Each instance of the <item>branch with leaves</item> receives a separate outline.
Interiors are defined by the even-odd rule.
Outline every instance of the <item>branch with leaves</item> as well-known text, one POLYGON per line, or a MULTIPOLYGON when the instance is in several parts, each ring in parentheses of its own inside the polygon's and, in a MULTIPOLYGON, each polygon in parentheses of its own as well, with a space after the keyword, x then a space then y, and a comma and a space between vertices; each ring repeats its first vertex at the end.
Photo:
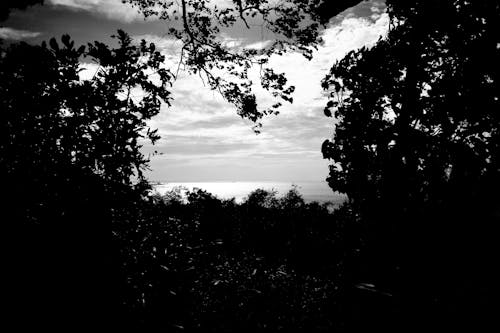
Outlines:
MULTIPOLYGON (((266 115, 278 114, 282 103, 278 101, 266 109, 258 108, 252 82, 249 77, 249 71, 256 66, 260 68, 260 86, 271 93, 273 97, 291 103, 294 87, 287 84, 287 80, 284 73, 275 73, 269 66, 269 59, 274 55, 281 55, 288 52, 299 52, 311 60, 313 52, 322 41, 320 37, 321 29, 328 21, 320 18, 320 13, 325 16, 325 5, 328 1, 297 0, 281 1, 259 0, 233 0, 221 5, 209 0, 164 0, 160 1, 124 0, 140 9, 146 17, 155 17, 169 22, 168 35, 182 42, 180 60, 177 72, 181 67, 186 68, 189 73, 200 75, 210 88, 219 92, 225 100, 235 105, 240 116, 256 123, 254 129, 258 132, 260 118, 266 115), (229 48, 220 37, 221 32, 226 29, 240 25, 249 30, 256 27, 269 32, 273 41, 269 47, 258 50, 250 48, 229 48)), ((339 7, 330 13, 330 18, 353 3, 353 1, 337 1, 339 7)))

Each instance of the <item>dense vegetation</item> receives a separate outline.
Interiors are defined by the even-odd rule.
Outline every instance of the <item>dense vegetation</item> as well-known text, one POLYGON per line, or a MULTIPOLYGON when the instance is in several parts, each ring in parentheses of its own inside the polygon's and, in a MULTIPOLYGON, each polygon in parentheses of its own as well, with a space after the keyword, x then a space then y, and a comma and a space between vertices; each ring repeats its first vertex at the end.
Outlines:
MULTIPOLYGON (((390 33, 373 47, 352 52, 334 65, 322 84, 330 97, 324 114, 338 118, 334 136, 323 144, 324 157, 332 160, 328 182, 333 189, 348 194, 349 202, 332 214, 324 205, 306 203, 293 188, 283 199, 261 189, 250 194, 242 204, 220 199, 200 190, 189 193, 186 200, 174 192, 161 196, 152 194, 143 173, 149 161, 140 151, 143 140, 157 141, 156 132, 145 125, 171 97, 168 89, 176 76, 163 67, 164 59, 151 43, 134 43, 125 32, 118 31, 115 48, 98 42, 77 48, 68 36, 37 46, 21 43, 2 46, 0 53, 0 172, 3 233, 6 247, 6 298, 14 315, 7 314, 21 328, 77 328, 121 330, 259 331, 324 330, 353 331, 382 328, 403 331, 419 328, 485 327, 493 322, 496 282, 495 267, 498 260, 494 226, 498 225, 500 128, 499 109, 499 1, 387 1, 391 22, 390 33), (92 80, 82 81, 78 76, 80 59, 91 58, 100 66, 92 80), (133 89, 142 89, 142 99, 133 98, 133 89)), ((319 42, 319 27, 342 9, 357 1, 341 1, 338 7, 322 2, 293 0, 273 6, 266 0, 234 1, 232 10, 216 13, 217 21, 210 21, 213 13, 206 1, 182 0, 181 26, 169 31, 184 43, 185 63, 191 72, 207 75, 211 88, 219 90, 241 115, 257 122, 264 115, 277 112, 280 102, 267 110, 259 110, 245 74, 251 64, 266 65, 269 55, 293 50, 308 56, 319 42), (230 53, 214 40, 220 24, 231 26, 239 19, 246 25, 246 14, 261 15, 270 30, 283 35, 266 53, 230 53), (209 70, 229 70, 235 81, 219 81, 209 70)), ((292 89, 283 75, 266 68, 261 83, 275 96, 291 103, 292 89)), ((129 0, 149 15, 159 15, 167 21, 173 18, 149 1, 129 0)), ((0 19, 6 18, 11 8, 22 8, 41 1, 23 1, 1 7, 0 19)))
POLYGON ((356 276, 395 296, 394 303, 385 309, 385 313, 398 313, 399 327, 407 327, 409 322, 418 321, 421 326, 441 324, 444 329, 465 324, 482 325, 491 320, 493 264, 497 259, 498 248, 493 234, 499 219, 500 197, 498 191, 500 180, 499 158, 500 148, 499 23, 500 1, 406 1, 393 3, 389 8, 392 26, 387 37, 381 40, 372 48, 353 51, 333 66, 322 83, 331 96, 325 111, 326 116, 334 116, 338 121, 333 139, 323 143, 323 155, 333 162, 328 180, 331 188, 347 194, 354 210, 364 226, 362 258, 356 276))
POLYGON ((221 200, 202 190, 189 192, 185 201, 175 191, 164 196, 154 195, 143 203, 142 214, 129 228, 122 241, 128 245, 123 245, 129 292, 124 300, 131 312, 128 318, 139 327, 155 328, 163 325, 191 330, 208 331, 305 330, 309 329, 326 330, 342 323, 336 319, 339 314, 338 303, 345 280, 343 264, 346 257, 353 255, 356 244, 350 241, 345 209, 343 213, 332 214, 327 207, 314 202, 306 204, 298 192, 293 189, 280 199, 274 193, 262 190, 253 191, 240 205, 233 200, 221 200))
POLYGON ((117 270, 109 264, 121 265, 114 259, 120 251, 112 243, 112 231, 117 233, 128 218, 120 214, 142 200, 148 185, 142 173, 148 161, 140 151, 140 140, 156 141, 157 134, 146 126, 146 121, 159 112, 160 102, 168 102, 169 96, 167 86, 171 77, 167 70, 160 68, 163 58, 154 47, 143 42, 135 46, 125 33, 119 31, 115 37, 118 45, 113 49, 99 42, 76 48, 68 36, 62 36, 62 44, 51 38, 49 45, 33 46, 25 43, 13 44, 3 49, 0 61, 0 106, 2 121, 0 127, 0 170, 2 185, 0 198, 3 206, 3 226, 8 237, 13 264, 9 271, 11 282, 17 288, 11 288, 13 303, 42 322, 76 322, 90 316, 89 324, 102 318, 95 318, 98 314, 104 316, 115 296, 105 297, 116 285, 117 270), (78 77, 80 57, 92 57, 100 66, 92 81, 83 81, 78 77), (127 97, 135 87, 141 87, 145 97, 138 102, 127 97), (147 69, 156 72, 157 83, 144 73, 147 69))

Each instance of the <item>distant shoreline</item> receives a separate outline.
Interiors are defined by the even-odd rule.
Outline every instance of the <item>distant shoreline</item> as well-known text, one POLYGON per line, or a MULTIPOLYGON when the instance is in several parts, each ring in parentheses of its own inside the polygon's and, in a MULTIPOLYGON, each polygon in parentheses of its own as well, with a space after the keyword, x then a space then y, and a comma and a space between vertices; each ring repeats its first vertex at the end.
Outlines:
POLYGON ((316 201, 320 203, 330 202, 335 205, 339 205, 346 200, 346 196, 342 194, 332 192, 325 181, 280 182, 266 181, 236 181, 230 182, 224 181, 202 182, 162 182, 156 181, 150 183, 156 192, 163 194, 176 188, 185 188, 191 191, 196 188, 204 190, 222 199, 228 199, 235 198, 236 201, 240 202, 253 191, 257 189, 273 190, 277 192, 277 196, 282 196, 295 186, 306 202, 316 201))

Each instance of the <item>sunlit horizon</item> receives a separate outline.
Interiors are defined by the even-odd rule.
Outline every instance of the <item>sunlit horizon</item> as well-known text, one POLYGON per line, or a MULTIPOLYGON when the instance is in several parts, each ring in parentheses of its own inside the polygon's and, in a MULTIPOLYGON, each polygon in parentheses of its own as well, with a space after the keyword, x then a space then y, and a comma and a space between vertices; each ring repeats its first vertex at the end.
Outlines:
POLYGON ((276 192, 276 196, 279 198, 295 187, 306 202, 316 201, 321 203, 326 202, 331 202, 335 205, 339 205, 346 200, 346 196, 332 191, 326 182, 314 181, 290 182, 256 181, 220 181, 208 182, 204 181, 200 182, 172 182, 153 182, 154 190, 161 194, 163 194, 176 189, 186 191, 191 191, 195 189, 202 189, 216 196, 221 199, 230 199, 234 198, 236 202, 241 202, 253 191, 257 189, 262 189, 276 192))

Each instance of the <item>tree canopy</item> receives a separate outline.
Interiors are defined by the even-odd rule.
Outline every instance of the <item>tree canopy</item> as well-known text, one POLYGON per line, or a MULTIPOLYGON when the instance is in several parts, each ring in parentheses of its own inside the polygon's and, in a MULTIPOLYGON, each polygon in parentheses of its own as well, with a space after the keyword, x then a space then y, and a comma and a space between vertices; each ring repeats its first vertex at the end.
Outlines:
MULTIPOLYGON (((155 131, 148 128, 145 122, 159 112, 161 102, 169 102, 170 96, 169 87, 172 77, 171 73, 162 67, 164 57, 144 41, 138 45, 133 45, 130 37, 121 30, 115 37, 120 45, 114 50, 99 42, 89 45, 88 50, 83 46, 76 48, 68 35, 62 37, 62 45, 51 39, 49 45, 33 46, 24 43, 12 45, 4 51, 1 60, 2 83, 0 87, 2 112, 1 164, 4 176, 19 181, 37 181, 41 187, 50 185, 50 179, 65 173, 71 178, 71 173, 94 175, 106 182, 128 186, 143 180, 143 171, 148 162, 140 150, 143 140, 157 141, 158 137, 155 131), (99 66, 92 80, 80 80, 80 57, 91 57, 99 66), (132 90, 141 88, 142 98, 138 100, 132 99, 132 90), (33 175, 30 179, 24 179, 23 174, 33 175), (37 62, 29 61, 36 56, 37 62)), ((30 184, 31 191, 38 187, 30 184)))
POLYGON ((171 0, 159 1, 125 0, 141 10, 146 17, 154 16, 166 21, 169 27, 168 34, 172 37, 182 41, 182 46, 179 66, 185 66, 190 73, 198 74, 206 80, 211 88, 218 91, 229 102, 235 105, 239 115, 256 123, 255 129, 258 133, 262 116, 278 113, 283 102, 277 101, 272 106, 263 109, 257 105, 253 84, 249 76, 249 70, 254 66, 260 67, 260 85, 275 97, 287 102, 293 102, 294 86, 287 85, 287 80, 284 73, 276 73, 269 65, 270 55, 293 51, 302 53, 306 58, 311 59, 313 52, 321 42, 320 32, 330 18, 358 2, 354 0, 332 1, 316 1, 304 0, 282 1, 256 0, 234 0, 223 2, 186 0, 176 1, 171 0), (250 48, 229 48, 220 37, 220 33, 234 27, 265 30, 273 35, 273 44, 262 50, 250 48))
MULTIPOLYGON (((478 300, 476 293, 468 293, 467 288, 475 288, 488 280, 495 251, 490 234, 498 218, 500 173, 498 161, 500 149, 499 74, 497 63, 500 58, 498 24, 500 5, 498 1, 472 2, 462 1, 390 2, 391 28, 387 37, 380 40, 374 47, 353 51, 333 66, 322 84, 331 97, 325 109, 325 115, 338 119, 333 138, 324 142, 322 149, 325 158, 332 160, 328 181, 332 189, 348 194, 353 210, 364 225, 364 263, 359 266, 365 271, 358 278, 371 279, 378 286, 400 296, 402 302, 416 313, 422 313, 427 323, 432 320, 449 325, 456 324, 461 310, 476 318, 485 318, 492 299, 478 300), (443 309, 450 305, 462 307, 446 317, 443 309), (459 304, 452 296, 458 293, 468 294, 459 304), (476 304, 476 310, 465 304, 476 304), (444 286, 442 281, 453 281, 444 286)), ((409 313, 405 320, 407 324, 411 317, 409 313)))
POLYGON ((146 121, 158 113, 162 102, 168 103, 170 96, 169 89, 173 74, 163 68, 164 57, 156 51, 154 46, 143 41, 137 46, 123 30, 116 34, 117 47, 111 48, 99 42, 79 47, 65 34, 59 43, 54 38, 38 47, 24 43, 13 44, 3 49, 0 58, 0 108, 2 120, 0 124, 0 161, 2 216, 3 227, 10 240, 11 249, 15 248, 14 263, 10 271, 14 305, 18 304, 27 313, 44 323, 63 325, 76 322, 87 316, 85 325, 90 326, 101 320, 111 322, 113 312, 108 313, 109 319, 95 317, 103 314, 106 307, 116 310, 112 293, 113 285, 119 285, 118 270, 109 265, 120 265, 114 240, 122 235, 123 225, 131 222, 126 211, 143 198, 149 186, 142 173, 148 161, 140 149, 144 142, 157 140, 158 134, 147 126, 146 121), (80 59, 84 57, 90 57, 100 66, 91 80, 80 80, 80 59), (140 88, 143 97, 135 100, 131 93, 140 88), (97 297, 102 300, 102 307, 94 303, 97 297), (110 284, 106 281, 113 276, 115 280, 110 284))

